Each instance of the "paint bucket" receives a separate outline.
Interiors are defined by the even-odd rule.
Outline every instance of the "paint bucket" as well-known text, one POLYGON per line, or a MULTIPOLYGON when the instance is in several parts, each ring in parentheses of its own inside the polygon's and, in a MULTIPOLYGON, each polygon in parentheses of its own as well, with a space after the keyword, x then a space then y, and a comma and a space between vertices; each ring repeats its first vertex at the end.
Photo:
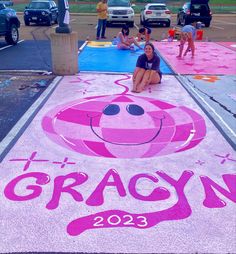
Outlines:
POLYGON ((168 31, 169 37, 173 37, 174 39, 175 34, 175 30, 173 29, 171 29, 168 31))
POLYGON ((202 40, 203 38, 203 30, 197 30, 196 36, 196 40, 202 40))

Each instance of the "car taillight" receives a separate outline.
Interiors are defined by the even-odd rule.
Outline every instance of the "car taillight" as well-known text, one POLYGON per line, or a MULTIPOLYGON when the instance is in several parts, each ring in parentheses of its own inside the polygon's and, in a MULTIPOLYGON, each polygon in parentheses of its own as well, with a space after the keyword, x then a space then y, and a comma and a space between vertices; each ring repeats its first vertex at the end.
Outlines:
POLYGON ((171 11, 167 10, 166 9, 165 14, 171 14, 171 11))
POLYGON ((212 15, 212 12, 210 10, 209 14, 212 15))
POLYGON ((148 10, 147 12, 146 10, 146 14, 152 14, 152 11, 148 10))

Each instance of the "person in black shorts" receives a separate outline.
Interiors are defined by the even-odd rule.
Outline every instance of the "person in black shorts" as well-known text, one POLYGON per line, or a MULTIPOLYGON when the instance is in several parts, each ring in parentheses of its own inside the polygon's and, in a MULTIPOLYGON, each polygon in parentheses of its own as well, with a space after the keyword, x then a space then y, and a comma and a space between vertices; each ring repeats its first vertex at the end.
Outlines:
POLYGON ((158 55, 156 54, 155 49, 152 43, 149 42, 145 44, 144 51, 145 53, 139 56, 136 63, 136 67, 134 71, 132 81, 133 79, 133 87, 132 92, 140 93, 144 90, 145 86, 152 84, 156 84, 161 83, 162 74, 160 70, 160 59, 158 55))

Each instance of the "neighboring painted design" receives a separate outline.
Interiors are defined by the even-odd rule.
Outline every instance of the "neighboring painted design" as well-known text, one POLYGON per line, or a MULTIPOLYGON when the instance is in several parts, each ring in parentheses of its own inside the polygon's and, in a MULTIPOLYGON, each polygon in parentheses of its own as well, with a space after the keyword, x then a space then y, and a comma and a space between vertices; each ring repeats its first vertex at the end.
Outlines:
POLYGON ((198 80, 202 80, 207 82, 214 83, 218 80, 220 80, 217 76, 213 76, 201 75, 196 75, 195 74, 194 79, 198 80))
POLYGON ((206 134, 206 128, 204 118, 194 111, 184 106, 176 106, 169 103, 151 98, 134 96, 125 92, 123 94, 115 95, 95 96, 76 101, 57 107, 49 112, 43 119, 42 124, 44 130, 48 137, 56 143, 64 147, 86 155, 115 158, 142 158, 159 156, 184 151, 194 147, 199 144, 206 134))
POLYGON ((206 74, 217 75, 215 74, 231 75, 235 75, 235 66, 236 52, 226 47, 217 44, 212 42, 195 42, 195 55, 193 59, 190 53, 180 59, 176 57, 179 51, 179 42, 153 42, 154 46, 158 49, 160 53, 170 65, 175 72, 181 74, 197 74, 201 75, 206 74))

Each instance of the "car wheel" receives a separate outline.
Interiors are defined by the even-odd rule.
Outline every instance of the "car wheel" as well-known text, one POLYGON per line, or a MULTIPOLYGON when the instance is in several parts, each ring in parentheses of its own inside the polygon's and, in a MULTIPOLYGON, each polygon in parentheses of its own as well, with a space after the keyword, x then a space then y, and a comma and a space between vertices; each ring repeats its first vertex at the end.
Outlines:
POLYGON ((210 27, 210 22, 205 22, 205 27, 210 27))
POLYGON ((111 25, 111 23, 107 21, 106 23, 106 27, 110 27, 111 25))
POLYGON ((19 32, 17 26, 14 24, 12 24, 10 28, 10 31, 6 34, 5 39, 7 43, 13 45, 17 44, 17 43, 19 39, 19 32))
POLYGON ((140 25, 143 25, 143 22, 141 16, 140 17, 140 25))
POLYGON ((134 22, 130 22, 128 23, 129 27, 134 27, 134 22))
POLYGON ((181 18, 177 17, 177 25, 181 25, 180 19, 181 18))
POLYGON ((52 17, 50 15, 47 22, 48 27, 49 26, 53 25, 52 24, 52 17))
POLYGON ((24 21, 25 25, 25 26, 29 26, 30 24, 31 23, 27 20, 24 21))
POLYGON ((58 15, 57 15, 55 20, 55 24, 58 24, 58 15))
POLYGON ((143 25, 146 26, 148 26, 148 22, 144 19, 143 21, 143 25))
POLYGON ((189 24, 189 22, 185 17, 184 22, 183 26, 184 24, 184 26, 189 24))

